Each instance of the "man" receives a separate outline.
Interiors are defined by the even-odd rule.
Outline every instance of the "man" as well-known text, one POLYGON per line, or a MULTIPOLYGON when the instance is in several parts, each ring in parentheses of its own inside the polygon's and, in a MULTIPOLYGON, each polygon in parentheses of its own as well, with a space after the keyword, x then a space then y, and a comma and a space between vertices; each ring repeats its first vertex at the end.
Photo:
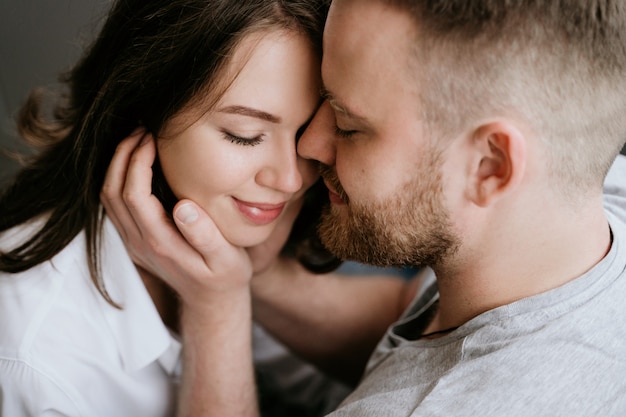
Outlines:
POLYGON ((623 415, 626 409, 623 355, 626 351, 624 308, 626 253, 623 249, 625 210, 623 189, 619 218, 604 213, 601 182, 625 140, 626 78, 626 6, 578 1, 560 2, 400 2, 386 7, 380 2, 334 1, 325 32, 325 51, 322 72, 328 98, 299 144, 300 155, 321 161, 333 205, 322 227, 322 239, 334 253, 378 264, 393 263, 425 264, 434 268, 439 292, 427 292, 411 309, 418 317, 394 326, 372 358, 363 382, 335 415, 596 415, 623 415), (338 134, 328 135, 334 118, 338 134))
MULTIPOLYGON (((326 98, 298 145, 300 155, 320 161, 332 204, 320 228, 324 243, 339 256, 379 265, 428 265, 424 283, 436 281, 436 286, 398 286, 388 292, 364 291, 374 307, 346 299, 348 284, 334 287, 351 309, 352 329, 342 317, 326 322, 327 328, 348 327, 327 334, 358 341, 368 320, 380 311, 397 312, 409 305, 401 320, 391 327, 372 356, 358 387, 331 416, 449 415, 454 416, 556 416, 624 415, 626 411, 626 304, 626 168, 621 157, 603 182, 626 137, 626 6, 623 2, 466 0, 432 1, 334 0, 325 29, 322 74, 326 98)), ((219 348, 218 340, 246 344, 245 330, 236 328, 253 313, 246 307, 253 296, 257 315, 284 312, 286 317, 262 320, 289 343, 297 338, 287 328, 298 322, 322 329, 322 320, 289 312, 296 307, 288 288, 280 301, 276 282, 287 283, 288 270, 301 275, 292 264, 281 263, 253 280, 250 291, 244 278, 210 291, 208 306, 198 295, 183 314, 183 330, 188 347, 181 414, 200 415, 256 415, 252 384, 236 366, 250 366, 243 356, 219 348), (243 391, 244 400, 232 402, 243 391)), ((182 216, 191 203, 187 202, 174 213, 180 230, 203 255, 217 276, 238 253, 225 246, 203 246, 206 215, 182 216)))

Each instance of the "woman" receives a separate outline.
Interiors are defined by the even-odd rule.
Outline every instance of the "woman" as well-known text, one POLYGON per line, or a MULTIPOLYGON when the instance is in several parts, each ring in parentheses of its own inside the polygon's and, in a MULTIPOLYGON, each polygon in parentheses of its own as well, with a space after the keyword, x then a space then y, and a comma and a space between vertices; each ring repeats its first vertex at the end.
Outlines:
MULTIPOLYGON (((0 368, 1 414, 13 416, 44 415, 161 416, 173 414, 180 363, 178 298, 162 283, 135 266, 99 202, 99 193, 117 145, 131 133, 127 143, 144 145, 158 154, 153 190, 165 207, 171 210, 178 199, 192 198, 215 219, 216 243, 225 239, 239 247, 263 248, 281 223, 290 224, 302 203, 303 192, 318 178, 314 168, 296 157, 295 142, 318 106, 319 72, 322 27, 328 5, 326 0, 287 1, 247 0, 173 0, 148 2, 126 0, 115 3, 96 41, 64 80, 68 93, 55 103, 52 121, 44 121, 40 92, 32 95, 20 113, 19 126, 22 135, 41 150, 0 197, 0 368)), ((307 230, 295 229, 287 251, 299 253, 300 242, 308 249, 307 230)), ((237 265, 232 281, 246 280, 253 266, 237 265)), ((249 349, 249 342, 217 347, 227 352, 249 349)), ((185 215, 185 205, 179 203, 174 214, 185 215)), ((224 287, 222 302, 228 301, 228 288, 224 287)), ((316 215, 313 207, 302 212, 316 215)), ((233 248, 233 260, 241 253, 233 248)))

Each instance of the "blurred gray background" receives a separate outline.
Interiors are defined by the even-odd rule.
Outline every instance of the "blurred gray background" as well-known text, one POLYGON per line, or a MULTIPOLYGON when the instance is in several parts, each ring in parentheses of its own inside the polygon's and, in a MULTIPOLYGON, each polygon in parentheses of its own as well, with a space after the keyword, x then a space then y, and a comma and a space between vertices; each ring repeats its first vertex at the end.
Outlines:
MULTIPOLYGON (((14 125, 14 116, 31 89, 40 86, 54 86, 59 73, 66 70, 79 57, 84 45, 94 37, 110 2, 106 0, 0 0, 0 148, 5 149, 23 151, 24 147, 16 136, 14 125)), ((0 183, 15 172, 17 165, 13 160, 0 153, 0 183)))
MULTIPOLYGON (((16 136, 13 121, 15 114, 30 90, 38 86, 53 86, 59 73, 67 69, 80 55, 83 46, 95 36, 111 0, 0 0, 0 149, 25 150, 16 136)), ((0 184, 16 171, 17 164, 0 153, 0 184)))

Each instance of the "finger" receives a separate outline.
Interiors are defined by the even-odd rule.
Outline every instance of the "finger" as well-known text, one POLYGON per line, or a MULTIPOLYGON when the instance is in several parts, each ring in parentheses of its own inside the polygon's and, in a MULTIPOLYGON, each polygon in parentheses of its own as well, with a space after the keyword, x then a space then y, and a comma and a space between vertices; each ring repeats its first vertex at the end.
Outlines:
POLYGON ((154 239, 159 238, 163 240, 177 233, 160 201, 152 192, 152 169, 156 156, 156 144, 152 135, 148 134, 131 154, 128 164, 127 171, 122 193, 122 202, 139 231, 139 235, 145 238, 150 236, 154 239))
POLYGON ((147 134, 136 149, 131 153, 127 168, 122 193, 123 203, 137 224, 142 234, 145 229, 141 223, 137 221, 145 213, 151 215, 155 215, 162 217, 165 212, 162 206, 158 200, 152 193, 152 169, 156 156, 156 145, 152 134, 147 134))
POLYGON ((252 274, 252 268, 249 257, 244 249, 235 246, 228 242, 224 237, 208 214, 193 202, 189 200, 181 200, 174 208, 174 218, 178 229, 187 241, 202 258, 206 267, 211 273, 214 289, 225 290, 248 284, 252 274))
POLYGON ((158 198, 152 194, 152 166, 156 157, 156 145, 152 135, 146 135, 140 144, 130 155, 123 187, 120 211, 124 210, 129 215, 130 220, 125 219, 124 228, 131 229, 133 233, 128 233, 129 240, 126 244, 132 248, 132 252, 140 263, 153 273, 159 273, 160 268, 159 263, 161 258, 169 258, 171 254, 182 253, 189 254, 188 245, 172 223, 158 198), (169 250, 171 245, 173 250, 169 250))
POLYGON ((125 183, 128 166, 133 150, 137 147, 145 132, 143 128, 137 128, 131 135, 120 142, 108 167, 102 189, 101 188, 100 198, 108 216, 112 221, 125 241, 129 228, 134 227, 134 223, 122 199, 122 193, 125 183))

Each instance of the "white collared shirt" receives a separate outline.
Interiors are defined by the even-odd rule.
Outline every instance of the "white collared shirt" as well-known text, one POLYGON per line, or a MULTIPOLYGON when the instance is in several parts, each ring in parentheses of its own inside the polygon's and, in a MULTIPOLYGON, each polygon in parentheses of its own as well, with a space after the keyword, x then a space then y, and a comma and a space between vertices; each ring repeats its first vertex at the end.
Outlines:
MULTIPOLYGON (((52 259, 22 273, 14 274, 0 273, 0 415, 13 417, 51 415, 78 416, 135 417, 166 416, 174 414, 177 388, 180 375, 180 343, 163 323, 117 232, 110 221, 105 219, 101 261, 104 282, 111 297, 124 308, 119 310, 107 303, 92 283, 87 266, 84 233, 80 233, 66 248, 52 259)), ((24 239, 39 224, 35 223, 13 229, 0 235, 0 248, 8 250, 24 239)))

